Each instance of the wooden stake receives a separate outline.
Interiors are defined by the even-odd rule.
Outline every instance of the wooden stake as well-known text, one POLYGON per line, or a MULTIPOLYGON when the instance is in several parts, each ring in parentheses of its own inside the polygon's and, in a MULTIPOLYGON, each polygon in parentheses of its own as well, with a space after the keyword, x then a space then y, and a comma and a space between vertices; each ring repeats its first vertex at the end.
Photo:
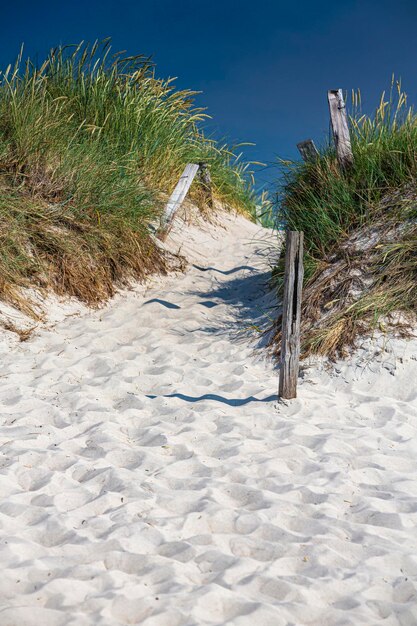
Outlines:
POLYGON ((165 208, 160 230, 158 235, 161 240, 165 239, 171 227, 175 215, 185 198, 190 187, 199 168, 199 164, 187 164, 165 208))
POLYGON ((201 162, 199 163, 200 171, 200 176, 203 188, 205 193, 207 206, 211 209, 213 206, 212 183, 211 178, 210 171, 207 163, 201 162))
POLYGON ((308 162, 309 161, 313 161, 320 155, 312 139, 309 139, 304 141, 297 144, 297 147, 304 161, 308 162))
POLYGON ((299 370, 300 340, 301 306, 303 278, 303 242, 304 236, 303 232, 287 231, 286 244, 284 290, 282 317, 281 364, 279 383, 279 397, 286 399, 291 399, 296 397, 297 382, 299 370))
POLYGON ((348 169, 353 163, 353 157, 345 105, 342 90, 328 90, 328 99, 332 129, 337 156, 340 165, 342 169, 348 169))

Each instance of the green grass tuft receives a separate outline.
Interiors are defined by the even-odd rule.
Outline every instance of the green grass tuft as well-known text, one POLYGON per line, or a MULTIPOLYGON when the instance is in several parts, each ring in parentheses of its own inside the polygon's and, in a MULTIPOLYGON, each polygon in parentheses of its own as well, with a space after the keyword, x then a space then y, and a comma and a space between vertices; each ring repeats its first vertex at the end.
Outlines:
MULTIPOLYGON (((112 53, 109 40, 99 44, 58 47, 40 66, 20 58, 0 75, 0 296, 23 308, 32 308, 18 292, 22 286, 43 286, 74 295, 91 304, 98 303, 113 293, 115 283, 164 268, 164 262, 148 231, 148 223, 158 218, 186 163, 204 161, 209 164, 215 197, 228 207, 254 215, 255 201, 248 164, 227 145, 221 145, 205 136, 203 130, 206 113, 194 104, 194 91, 176 90, 173 81, 156 78, 154 66, 148 58, 140 56, 126 58, 112 53)), ((204 198, 197 179, 192 187, 191 197, 201 204, 204 198)))
MULTIPOLYGON (((354 114, 349 118, 354 164, 347 172, 341 172, 332 146, 324 146, 316 162, 285 163, 285 180, 282 191, 281 219, 291 229, 305 231, 305 280, 303 314, 303 339, 304 353, 318 353, 333 356, 346 353, 347 346, 354 344, 358 335, 369 331, 398 311, 413 315, 417 312, 417 197, 415 192, 417 177, 417 117, 398 83, 393 85, 389 99, 383 94, 378 108, 372 116, 362 115, 360 111, 360 93, 353 93, 354 114)), ((282 266, 275 271, 278 281, 282 274, 282 266)))

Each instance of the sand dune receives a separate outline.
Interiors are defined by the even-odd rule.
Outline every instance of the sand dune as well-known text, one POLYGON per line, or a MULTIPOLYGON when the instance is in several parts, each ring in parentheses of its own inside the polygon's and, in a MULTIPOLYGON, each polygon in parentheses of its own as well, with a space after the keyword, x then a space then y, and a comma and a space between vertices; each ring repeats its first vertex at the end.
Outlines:
POLYGON ((277 400, 277 372, 258 345, 267 303, 264 250, 269 233, 240 218, 226 217, 220 226, 177 228, 169 242, 173 250, 180 250, 192 261, 189 270, 122 293, 101 311, 78 310, 78 315, 58 302, 50 313, 51 328, 42 328, 25 344, 4 335, 1 342, 0 559, 0 626, 67 626, 137 624, 149 626, 244 625, 276 626, 305 625, 416 625, 417 619, 417 341, 392 340, 381 350, 381 341, 367 340, 350 361, 327 368, 323 365, 305 366, 297 400, 284 404, 277 400))

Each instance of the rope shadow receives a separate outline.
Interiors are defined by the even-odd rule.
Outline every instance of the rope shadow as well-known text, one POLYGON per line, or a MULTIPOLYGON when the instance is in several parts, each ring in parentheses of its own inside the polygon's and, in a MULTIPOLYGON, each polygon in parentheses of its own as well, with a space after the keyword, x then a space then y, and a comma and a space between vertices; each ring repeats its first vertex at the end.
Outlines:
POLYGON ((278 395, 274 394, 266 397, 267 398, 257 398, 253 396, 250 396, 246 398, 238 399, 232 399, 226 398, 217 394, 205 394, 195 397, 180 393, 175 393, 171 394, 163 394, 159 396, 158 395, 146 394, 146 397, 150 399, 165 398, 175 398, 183 400, 190 403, 194 403, 206 400, 211 400, 235 407, 243 406, 252 402, 260 402, 264 403, 276 401, 278 400, 278 395))

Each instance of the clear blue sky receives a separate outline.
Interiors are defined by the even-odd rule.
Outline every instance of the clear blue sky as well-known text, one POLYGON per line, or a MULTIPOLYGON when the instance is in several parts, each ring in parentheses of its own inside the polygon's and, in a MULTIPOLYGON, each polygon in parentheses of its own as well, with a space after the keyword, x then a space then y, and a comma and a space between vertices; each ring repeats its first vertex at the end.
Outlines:
MULTIPOLYGON (((204 104, 214 119, 209 125, 212 132, 230 139, 255 142, 257 147, 246 150, 247 157, 272 164, 277 156, 292 158, 297 157, 296 142, 309 137, 322 141, 328 128, 326 90, 330 88, 361 88, 364 109, 369 111, 376 105, 381 91, 389 86, 392 73, 401 78, 412 103, 417 101, 417 0, 345 0, 341 2, 322 0, 289 1, 271 0, 214 0, 210 2, 155 0, 81 0, 23 2, 3 4, 0 25, 0 64, 3 68, 15 58, 23 41, 27 54, 42 58, 51 46, 112 37, 114 49, 153 55, 159 76, 178 76, 178 86, 204 91, 198 102, 204 104)), ((258 175, 259 184, 273 180, 277 173, 276 168, 271 167, 258 175)))

